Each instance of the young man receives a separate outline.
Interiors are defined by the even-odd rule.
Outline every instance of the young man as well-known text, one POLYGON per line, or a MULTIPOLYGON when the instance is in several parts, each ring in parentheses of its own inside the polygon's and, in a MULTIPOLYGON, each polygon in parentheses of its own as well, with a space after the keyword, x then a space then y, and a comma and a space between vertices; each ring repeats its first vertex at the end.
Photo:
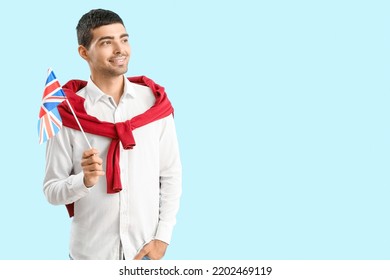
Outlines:
POLYGON ((162 259, 170 241, 177 214, 181 192, 181 164, 171 105, 165 95, 164 89, 145 77, 126 78, 124 75, 127 71, 131 52, 129 42, 129 37, 121 18, 112 11, 98 9, 93 10, 82 16, 77 26, 78 46, 79 55, 89 64, 91 74, 88 82, 74 80, 69 82, 63 87, 68 99, 72 104, 89 141, 93 149, 89 149, 82 133, 74 123, 74 118, 69 116, 69 109, 64 101, 60 109, 64 125, 60 133, 48 141, 46 159, 46 175, 44 181, 44 192, 49 202, 56 205, 67 205, 69 213, 73 218, 71 227, 70 254, 71 259, 162 259))

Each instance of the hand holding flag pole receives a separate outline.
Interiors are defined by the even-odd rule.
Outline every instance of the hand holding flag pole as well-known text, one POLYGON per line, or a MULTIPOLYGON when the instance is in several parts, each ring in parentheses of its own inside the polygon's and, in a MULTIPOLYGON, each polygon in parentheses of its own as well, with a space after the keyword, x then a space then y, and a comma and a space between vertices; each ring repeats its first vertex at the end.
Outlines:
POLYGON ((43 95, 41 108, 40 108, 38 124, 39 142, 41 144, 54 136, 59 132, 62 127, 62 121, 59 113, 57 107, 61 103, 66 100, 67 103, 90 149, 92 148, 80 123, 74 111, 58 81, 51 68, 48 69, 48 74, 43 95))

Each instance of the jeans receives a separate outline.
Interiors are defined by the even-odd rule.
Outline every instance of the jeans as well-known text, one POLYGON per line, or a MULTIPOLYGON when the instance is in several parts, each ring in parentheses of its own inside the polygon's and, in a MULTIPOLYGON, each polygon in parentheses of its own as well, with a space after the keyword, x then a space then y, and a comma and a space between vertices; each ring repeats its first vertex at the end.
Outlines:
MULTIPOLYGON (((147 256, 145 256, 141 259, 144 260, 152 260, 147 256)), ((69 258, 70 260, 74 260, 71 256, 69 253, 69 258)), ((125 259, 124 257, 123 259, 125 259)))

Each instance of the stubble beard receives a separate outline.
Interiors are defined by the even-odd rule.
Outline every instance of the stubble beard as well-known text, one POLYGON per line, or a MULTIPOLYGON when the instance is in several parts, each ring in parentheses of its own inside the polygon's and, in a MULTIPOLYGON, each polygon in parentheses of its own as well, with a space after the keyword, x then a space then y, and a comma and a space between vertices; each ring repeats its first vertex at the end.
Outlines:
POLYGON ((102 74, 106 77, 108 78, 112 78, 120 76, 125 74, 128 70, 128 61, 129 63, 128 59, 125 64, 117 66, 111 65, 101 65, 100 69, 99 69, 102 74))
POLYGON ((124 75, 128 70, 128 65, 124 65, 124 66, 117 69, 108 68, 103 70, 102 73, 103 71, 104 76, 112 78, 115 77, 124 75))

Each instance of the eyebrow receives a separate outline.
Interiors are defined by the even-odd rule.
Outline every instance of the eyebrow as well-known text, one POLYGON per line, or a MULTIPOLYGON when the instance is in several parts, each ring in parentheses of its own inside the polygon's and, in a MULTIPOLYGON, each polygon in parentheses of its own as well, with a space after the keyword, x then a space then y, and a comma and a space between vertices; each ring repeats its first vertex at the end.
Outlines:
MULTIPOLYGON (((112 36, 102 36, 104 37, 100 37, 97 42, 99 42, 105 40, 112 40, 116 37, 112 36)), ((129 36, 129 34, 125 33, 123 34, 118 38, 130 37, 129 36)))

